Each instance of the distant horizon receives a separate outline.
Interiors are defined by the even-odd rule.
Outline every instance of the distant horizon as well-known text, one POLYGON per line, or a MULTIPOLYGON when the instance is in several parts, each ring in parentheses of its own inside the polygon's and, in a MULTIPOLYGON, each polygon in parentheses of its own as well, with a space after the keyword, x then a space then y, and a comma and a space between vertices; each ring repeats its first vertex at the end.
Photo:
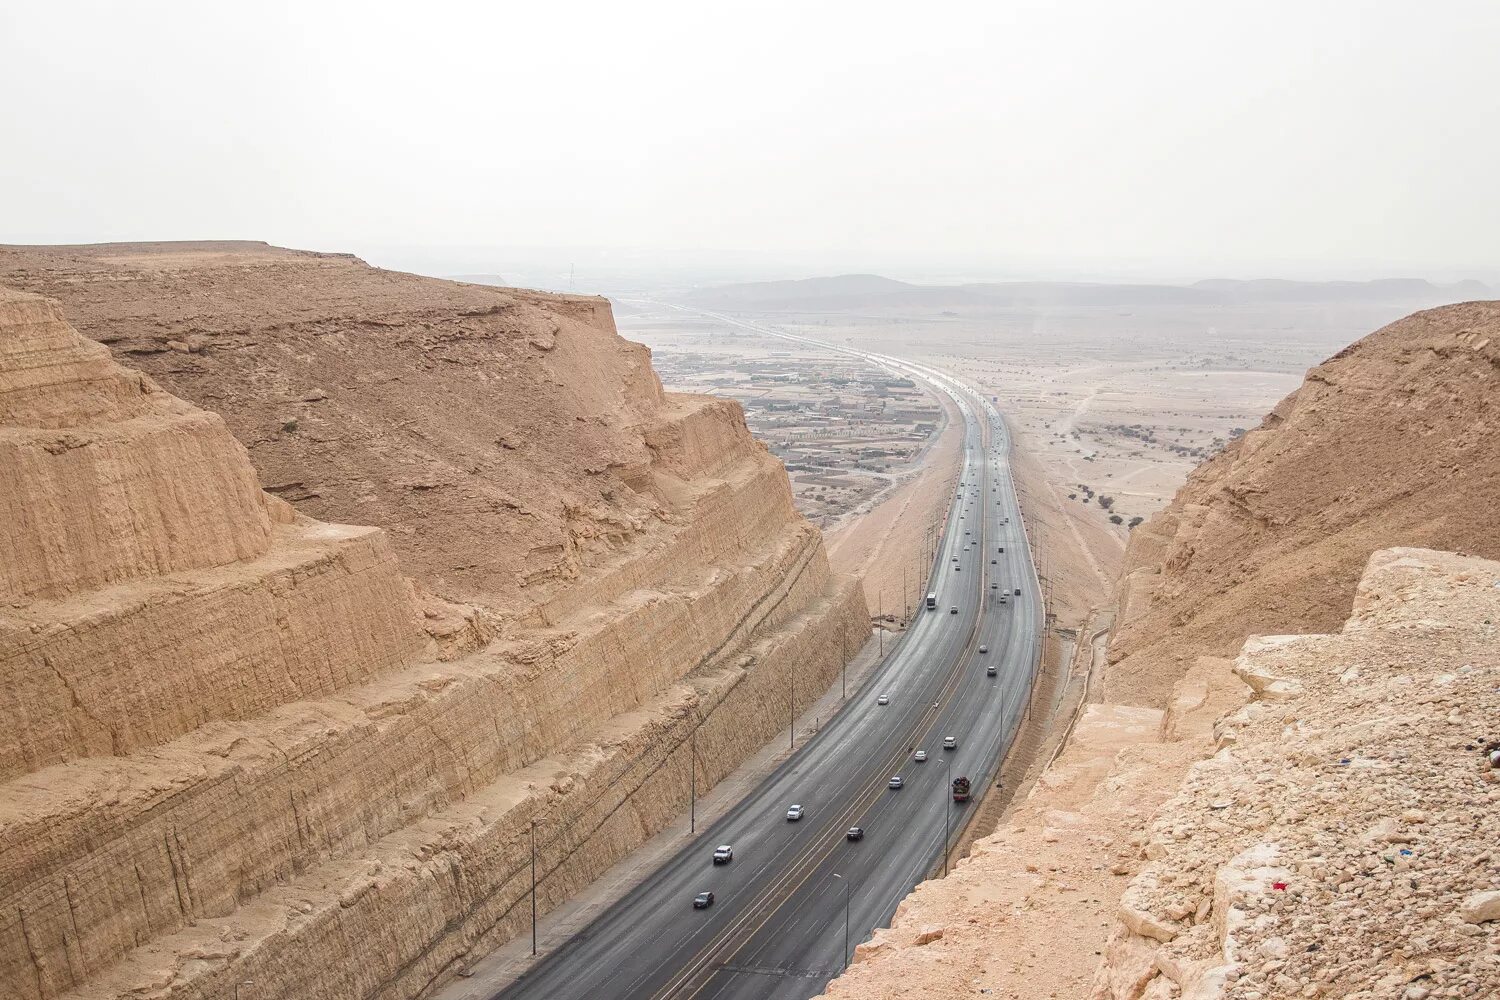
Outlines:
POLYGON ((1087 260, 927 261, 916 259, 818 260, 798 255, 715 249, 654 250, 641 247, 374 244, 351 240, 311 244, 272 238, 238 236, 188 239, 32 240, 0 239, 0 247, 246 242, 315 253, 349 253, 376 267, 448 279, 470 276, 501 277, 514 286, 567 292, 570 267, 575 292, 592 293, 591 285, 610 291, 702 287, 780 281, 802 281, 868 274, 919 286, 1010 283, 1190 286, 1198 282, 1218 280, 1316 283, 1422 280, 1441 287, 1476 281, 1500 293, 1500 265, 1464 267, 1353 261, 1338 265, 1288 261, 1223 261, 1221 266, 1143 260, 1087 260))

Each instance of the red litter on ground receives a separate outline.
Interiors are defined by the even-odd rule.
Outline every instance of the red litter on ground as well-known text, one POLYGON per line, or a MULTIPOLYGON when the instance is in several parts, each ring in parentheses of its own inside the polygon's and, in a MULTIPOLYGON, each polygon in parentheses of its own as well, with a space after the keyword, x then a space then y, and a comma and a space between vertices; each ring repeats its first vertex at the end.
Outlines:
POLYGON ((1289 885, 1285 882, 1277 881, 1272 883, 1272 887, 1274 890, 1283 891, 1287 889, 1289 885))

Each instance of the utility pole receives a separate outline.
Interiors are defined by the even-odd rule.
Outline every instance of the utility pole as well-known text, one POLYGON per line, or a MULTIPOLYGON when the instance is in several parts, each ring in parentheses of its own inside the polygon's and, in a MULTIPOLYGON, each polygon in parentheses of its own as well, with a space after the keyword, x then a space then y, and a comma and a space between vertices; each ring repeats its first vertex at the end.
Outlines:
POLYGON ((843 960, 843 969, 847 971, 850 956, 849 951, 850 903, 850 882, 838 873, 834 873, 833 877, 842 881, 845 891, 844 937, 843 960))
POLYGON ((795 665, 794 663, 789 673, 790 681, 790 697, 789 714, 790 718, 789 731, 789 749, 795 750, 795 665))
POLYGON ((689 767, 690 773, 690 834, 695 833, 696 825, 696 732, 697 728, 696 723, 691 733, 691 751, 689 767))
POLYGON ((843 699, 845 703, 849 698, 849 622, 844 620, 843 637, 837 645, 843 652, 844 658, 843 681, 843 699))
POLYGON ((531 816, 531 958, 537 957, 537 819, 531 816))

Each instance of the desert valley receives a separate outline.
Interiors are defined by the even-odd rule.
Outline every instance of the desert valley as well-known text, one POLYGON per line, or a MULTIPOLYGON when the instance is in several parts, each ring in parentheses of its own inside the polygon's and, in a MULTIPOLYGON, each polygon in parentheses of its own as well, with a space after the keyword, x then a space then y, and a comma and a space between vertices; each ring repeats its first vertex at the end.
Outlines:
POLYGON ((0 1000, 1493 1000, 1500 997, 1500 474, 1499 7, 1491 0, 1182 3, 644 4, 126 4, 74 1, 0 7, 0 569, 0 1000))

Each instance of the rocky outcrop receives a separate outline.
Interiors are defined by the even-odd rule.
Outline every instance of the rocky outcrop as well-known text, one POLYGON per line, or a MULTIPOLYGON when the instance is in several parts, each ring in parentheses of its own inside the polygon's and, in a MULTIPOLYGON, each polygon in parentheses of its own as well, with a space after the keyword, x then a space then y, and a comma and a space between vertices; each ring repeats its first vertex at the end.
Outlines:
POLYGON ((1217 754, 1193 766, 1180 792, 1160 810, 1144 847, 1149 861, 1122 895, 1117 929, 1097 978, 1093 996, 1121 1000, 1149 997, 1478 997, 1500 995, 1500 906, 1493 905, 1500 867, 1488 818, 1500 811, 1500 775, 1485 754, 1500 704, 1500 563, 1422 550, 1400 549, 1376 553, 1360 583, 1353 616, 1340 633, 1251 639, 1235 665, 1241 677, 1259 677, 1254 701, 1219 722, 1217 754))
MULTIPOLYGON (((253 981, 255 997, 419 997, 524 925, 532 827, 536 823, 542 910, 564 899, 685 808, 692 767, 701 791, 784 725, 787 690, 821 692, 843 664, 842 634, 868 629, 857 585, 829 573, 819 534, 793 513, 784 472, 748 435, 735 406, 660 392, 641 352, 615 337, 600 303, 494 290, 489 313, 388 317, 345 370, 414 349, 403 338, 444 340, 450 322, 474 335, 465 348, 494 396, 544 396, 562 435, 586 451, 554 469, 555 490, 543 495, 546 455, 529 459, 535 510, 490 503, 503 480, 479 472, 460 497, 432 505, 432 521, 479 532, 420 559, 415 585, 397 560, 434 525, 359 528, 323 523, 257 487, 258 439, 236 440, 288 378, 274 363, 340 331, 219 330, 203 317, 261 282, 241 249, 198 249, 160 260, 159 288, 203 281, 204 254, 220 260, 211 296, 164 298, 162 323, 193 314, 160 350, 132 340, 145 358, 224 359, 242 408, 226 422, 175 397, 68 329, 55 302, 24 293, 0 292, 0 496, 8 515, 0 641, 0 994, 19 997, 222 997, 253 981), (541 352, 548 360, 501 375, 487 353, 541 352), (592 431, 577 428, 616 404, 636 422, 592 431), (467 578, 441 560, 460 550, 486 572, 467 578), (586 396, 553 398, 569 377, 586 396), (553 378, 558 357, 586 366, 553 378)), ((345 386, 348 440, 297 446, 361 468, 357 480, 326 491, 381 513, 431 493, 432 454, 451 465, 459 444, 430 441, 442 421, 410 399, 416 455, 392 446, 384 412, 345 386)), ((383 275, 346 258, 291 255, 295 264, 349 270, 401 288, 425 279, 383 275)), ((288 293, 289 323, 323 323, 288 293)), ((129 306, 120 325, 154 322, 143 304, 129 306)), ((453 411, 456 437, 477 432, 453 411)))
POLYGON ((1366 561, 1375 550, 1395 546, 1434 547, 1500 559, 1500 471, 1496 467, 1494 441, 1500 421, 1500 303, 1469 303, 1419 312, 1364 338, 1308 373, 1305 383, 1253 429, 1196 470, 1169 506, 1132 532, 1110 651, 1110 698, 1162 707, 1173 685, 1198 655, 1233 656, 1247 635, 1271 632, 1326 632, 1340 627, 1366 561))

